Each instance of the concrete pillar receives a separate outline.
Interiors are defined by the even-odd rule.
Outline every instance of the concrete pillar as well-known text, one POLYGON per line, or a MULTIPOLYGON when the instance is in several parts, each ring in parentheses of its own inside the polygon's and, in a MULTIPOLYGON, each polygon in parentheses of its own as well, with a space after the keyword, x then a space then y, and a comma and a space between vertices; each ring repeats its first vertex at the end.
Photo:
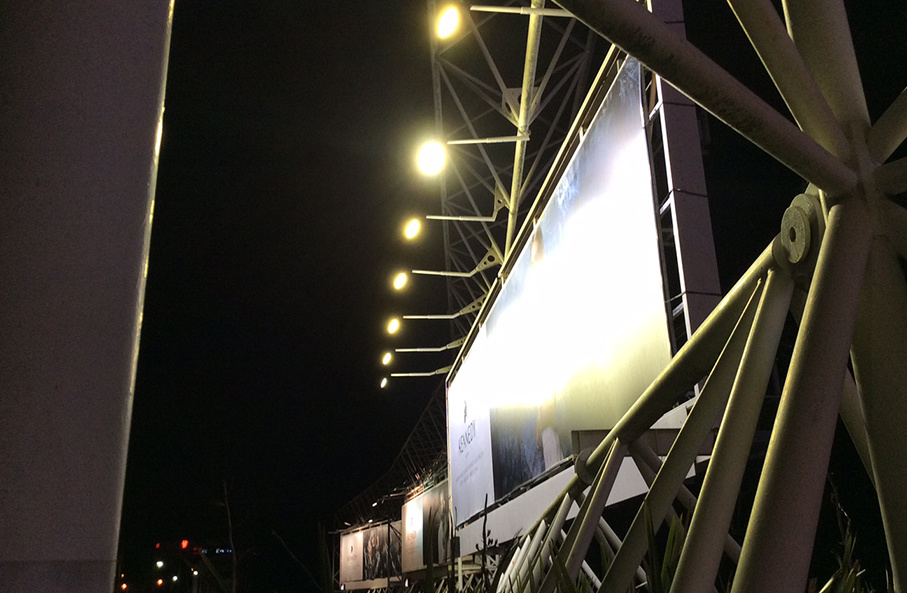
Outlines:
POLYGON ((49 0, 4 3, 0 10, 3 33, 0 37, 0 316, 0 588, 7 593, 51 591, 86 592, 112 591, 152 210, 172 12, 171 0, 56 2, 49 0))

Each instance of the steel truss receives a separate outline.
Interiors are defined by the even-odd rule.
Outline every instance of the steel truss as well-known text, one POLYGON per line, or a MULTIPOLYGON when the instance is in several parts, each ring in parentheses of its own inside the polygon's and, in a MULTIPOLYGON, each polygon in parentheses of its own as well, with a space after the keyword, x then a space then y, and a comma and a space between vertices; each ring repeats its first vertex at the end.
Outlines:
POLYGON ((842 0, 788 0, 780 16, 769 0, 728 0, 789 108, 796 124, 769 106, 643 6, 631 0, 559 0, 562 6, 809 182, 809 190, 795 198, 782 219, 779 234, 685 344, 666 368, 582 465, 566 489, 519 542, 521 554, 503 576, 501 590, 549 593, 583 575, 588 588, 603 592, 621 591, 656 577, 644 571, 649 531, 672 516, 675 503, 692 513, 672 588, 673 593, 713 591, 721 562, 736 564, 732 592, 806 591, 808 571, 837 417, 841 414, 878 494, 895 591, 907 591, 907 514, 897 507, 907 496, 907 479, 901 465, 907 446, 907 290, 902 262, 907 258, 907 211, 889 198, 907 190, 907 159, 885 163, 907 136, 907 90, 874 125, 870 121, 842 0), (748 528, 740 544, 727 533, 787 313, 797 318, 799 329, 748 528), (629 453, 651 487, 623 539, 601 516, 621 461, 629 453), (666 459, 659 459, 641 436, 703 379, 704 387, 666 459), (721 424, 701 491, 696 497, 682 485, 703 440, 720 419, 721 424), (585 563, 593 539, 609 557, 607 570, 595 571, 585 563), (579 511, 567 528, 570 509, 579 511))
MULTIPOLYGON (((595 73, 597 38, 600 60, 604 47, 599 38, 561 9, 525 10, 542 7, 543 1, 534 0, 530 8, 511 1, 506 7, 475 7, 467 14, 459 36, 447 41, 432 40, 432 65, 437 136, 448 144, 448 164, 441 180, 441 214, 426 217, 444 221, 445 261, 450 315, 434 317, 449 319, 454 338, 466 335, 495 278, 497 267, 509 255, 516 232, 562 145, 595 73), (526 37, 526 45, 514 44, 512 40, 526 37)), ((429 15, 436 15, 440 6, 429 0, 429 15)))

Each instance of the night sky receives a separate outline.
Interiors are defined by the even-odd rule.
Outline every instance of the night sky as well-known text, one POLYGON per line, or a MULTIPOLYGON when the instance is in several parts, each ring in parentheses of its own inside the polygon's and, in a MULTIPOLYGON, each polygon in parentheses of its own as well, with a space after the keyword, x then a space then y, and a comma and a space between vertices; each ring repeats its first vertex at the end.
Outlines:
MULTIPOLYGON (((407 295, 393 294, 389 278, 397 268, 443 268, 440 227, 431 227, 418 244, 405 244, 398 231, 409 214, 440 212, 436 185, 414 171, 414 148, 433 128, 433 115, 427 13, 423 1, 323 3, 272 0, 176 0, 162 144, 121 533, 121 553, 126 570, 142 571, 156 541, 217 542, 227 536, 222 492, 226 482, 243 569, 270 589, 299 590, 312 584, 274 536, 275 530, 305 565, 316 571, 316 525, 330 522, 333 512, 383 474, 389 467, 440 379, 407 379, 380 391, 380 352, 393 345, 384 335, 383 324, 391 313, 446 313, 447 301, 444 279, 420 278, 407 295)), ((726 288, 775 234, 784 208, 805 184, 713 120, 706 160, 722 283, 726 288)), ((874 81, 868 102, 874 119, 907 83, 907 8, 893 2, 848 4, 864 76, 874 81)), ((687 31, 695 43, 778 106, 782 105, 723 1, 691 5, 687 31)), ((399 346, 437 346, 450 340, 445 322, 423 322, 397 339, 399 346)), ((445 365, 444 359, 407 357, 399 371, 427 371, 445 365)))

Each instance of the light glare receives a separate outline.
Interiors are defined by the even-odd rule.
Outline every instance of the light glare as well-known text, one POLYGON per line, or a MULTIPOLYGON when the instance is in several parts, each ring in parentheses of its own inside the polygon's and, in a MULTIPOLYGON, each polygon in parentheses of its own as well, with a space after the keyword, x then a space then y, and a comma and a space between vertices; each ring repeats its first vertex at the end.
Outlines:
POLYGON ((395 277, 393 281, 393 287, 397 290, 401 290, 407 283, 408 279, 408 275, 404 272, 399 272, 395 277))
POLYGON ((400 320, 397 318, 392 318, 387 325, 387 330, 389 334, 395 334, 399 330, 400 326, 400 320))
POLYGON ((404 229, 404 234, 405 238, 410 240, 415 238, 419 233, 421 229, 421 223, 418 219, 414 218, 409 220, 404 229))
POLYGON ((418 166, 420 171, 426 175, 434 175, 438 173, 443 169, 446 159, 446 150, 438 141, 430 141, 423 145, 418 154, 418 166))
POLYGON ((386 387, 388 383, 388 381, 387 377, 383 377, 381 381, 380 386, 382 389, 386 387))
POLYGON ((382 359, 382 364, 386 366, 386 365, 390 364, 391 360, 392 360, 392 356, 391 352, 385 352, 382 359))
POLYGON ((457 29, 459 22, 459 12, 456 7, 451 6, 444 10, 438 20, 437 33, 439 38, 443 39, 449 37, 457 29))

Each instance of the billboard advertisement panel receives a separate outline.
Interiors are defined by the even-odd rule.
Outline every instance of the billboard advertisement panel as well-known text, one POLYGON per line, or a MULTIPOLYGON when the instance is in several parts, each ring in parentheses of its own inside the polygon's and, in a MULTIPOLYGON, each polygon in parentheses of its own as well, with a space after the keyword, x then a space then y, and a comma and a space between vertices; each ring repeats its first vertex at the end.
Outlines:
POLYGON ((355 532, 341 535, 340 554, 340 583, 346 583, 353 582, 362 580, 363 568, 363 531, 355 532))
POLYGON ((448 484, 446 480, 427 490, 404 505, 402 511, 402 566, 404 572, 410 572, 424 568, 431 562, 436 565, 448 562, 451 558, 450 545, 450 510, 448 484))
POLYGON ((400 574, 400 530, 401 526, 399 522, 393 524, 385 523, 350 533, 341 534, 340 543, 340 583, 353 584, 350 588, 356 588, 355 583, 370 582, 380 579, 386 579, 400 574))
POLYGON ((671 354, 644 116, 639 64, 629 59, 615 80, 524 246, 448 387, 449 450, 455 522, 460 524, 492 503, 571 455, 571 431, 610 429, 670 360, 671 354))

